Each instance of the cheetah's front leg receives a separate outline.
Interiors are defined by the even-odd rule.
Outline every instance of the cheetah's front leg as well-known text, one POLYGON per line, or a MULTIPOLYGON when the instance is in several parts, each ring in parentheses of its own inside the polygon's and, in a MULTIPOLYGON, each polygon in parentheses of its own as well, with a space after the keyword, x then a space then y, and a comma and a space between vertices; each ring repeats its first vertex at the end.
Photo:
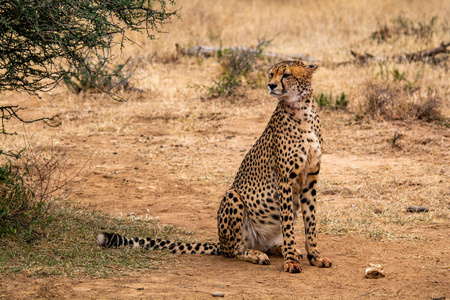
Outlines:
POLYGON ((303 214, 303 218, 305 229, 305 247, 307 252, 307 256, 310 263, 312 265, 320 267, 325 267, 327 268, 332 266, 332 262, 327 258, 321 258, 320 253, 317 246, 316 225, 316 216, 315 212, 316 204, 316 191, 315 187, 317 182, 318 176, 320 169, 320 165, 317 165, 316 169, 312 173, 308 174, 303 190, 301 192, 301 207, 303 214))
POLYGON ((294 235, 294 224, 293 203, 292 196, 293 198, 292 188, 291 184, 287 183, 280 183, 279 189, 280 195, 280 210, 281 220, 283 239, 282 251, 284 260, 284 271, 292 273, 300 273, 302 270, 299 260, 298 250, 296 246, 294 235))

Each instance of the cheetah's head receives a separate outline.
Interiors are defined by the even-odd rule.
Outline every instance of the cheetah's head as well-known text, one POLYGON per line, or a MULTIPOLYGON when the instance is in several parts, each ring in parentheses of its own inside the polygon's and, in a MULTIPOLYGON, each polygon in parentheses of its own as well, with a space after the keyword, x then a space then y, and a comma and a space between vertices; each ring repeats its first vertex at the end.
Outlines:
POLYGON ((311 80, 313 73, 317 70, 318 66, 313 64, 309 65, 305 65, 300 61, 285 61, 272 66, 269 70, 269 84, 268 82, 269 93, 280 101, 284 101, 288 104, 302 102, 304 101, 309 102, 312 91, 311 84, 311 80))

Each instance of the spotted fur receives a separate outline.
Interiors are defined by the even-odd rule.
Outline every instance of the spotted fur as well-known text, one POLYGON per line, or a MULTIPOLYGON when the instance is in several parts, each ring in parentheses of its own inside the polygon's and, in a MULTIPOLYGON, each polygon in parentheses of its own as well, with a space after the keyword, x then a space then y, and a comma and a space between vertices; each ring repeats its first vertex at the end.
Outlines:
POLYGON ((311 81, 312 76, 318 65, 306 65, 299 61, 285 61, 272 66, 269 71, 269 93, 280 101, 265 130, 244 158, 232 186, 224 195, 217 214, 219 243, 179 243, 157 239, 127 238, 114 233, 100 233, 97 240, 98 244, 105 247, 115 247, 125 245, 150 249, 167 249, 174 254, 194 253, 215 254, 263 265, 271 263, 267 254, 284 256, 284 270, 293 273, 301 272, 300 260, 303 256, 297 247, 294 236, 294 224, 299 210, 301 211, 305 228, 305 245, 308 259, 311 265, 322 267, 331 267, 332 263, 329 259, 321 257, 317 247, 316 230, 316 186, 320 169, 321 147, 322 140, 319 118, 314 108, 311 81))

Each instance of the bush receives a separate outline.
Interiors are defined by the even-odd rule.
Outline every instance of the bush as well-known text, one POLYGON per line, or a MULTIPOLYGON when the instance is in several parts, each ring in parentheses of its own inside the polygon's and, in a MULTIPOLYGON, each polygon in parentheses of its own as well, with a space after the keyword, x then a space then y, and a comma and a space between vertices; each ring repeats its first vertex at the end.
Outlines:
POLYGON ((231 96, 240 87, 245 83, 250 87, 259 87, 265 78, 262 71, 258 70, 256 66, 256 60, 261 57, 263 51, 272 41, 262 40, 258 40, 258 43, 256 47, 243 48, 228 48, 222 49, 217 52, 217 58, 222 67, 222 73, 219 79, 211 86, 207 88, 207 92, 208 96, 214 98, 231 96))
POLYGON ((126 89, 131 86, 128 80, 131 76, 131 70, 125 72, 124 68, 126 64, 112 65, 108 61, 100 57, 95 62, 91 59, 86 59, 85 64, 77 70, 72 70, 71 73, 64 77, 64 82, 70 91, 77 93, 84 92, 92 90, 109 91, 113 90, 115 88, 121 88, 126 89))
POLYGON ((424 90, 417 84, 422 75, 423 65, 418 69, 414 80, 409 80, 404 73, 394 66, 390 69, 384 64, 380 64, 380 70, 373 79, 367 81, 362 87, 363 91, 362 96, 361 113, 383 118, 399 120, 414 119, 419 119, 425 121, 440 121, 444 120, 443 109, 444 102, 442 97, 437 92, 430 89, 424 90))
POLYGON ((63 195, 65 190, 78 174, 79 171, 75 171, 69 172, 67 166, 69 163, 67 156, 67 151, 54 147, 50 149, 50 153, 46 155, 41 151, 36 150, 29 145, 14 162, 10 161, 0 166, 0 236, 11 235, 15 239, 23 240, 30 242, 39 237, 45 229, 52 217, 48 212, 53 200, 63 195))
POLYGON ((387 82, 375 82, 369 81, 364 85, 363 100, 364 98, 363 113, 373 116, 383 117, 389 119, 418 119, 426 121, 439 121, 443 119, 442 108, 443 103, 442 99, 436 92, 426 91, 424 92, 419 89, 406 89, 400 85, 387 82))
POLYGON ((14 168, 11 164, 5 164, 0 166, 0 237, 2 238, 9 235, 13 235, 28 242, 32 241, 33 237, 39 229, 46 225, 51 218, 46 215, 47 205, 43 200, 36 200, 34 192, 24 183, 24 177, 28 174, 21 174, 18 169, 14 168))

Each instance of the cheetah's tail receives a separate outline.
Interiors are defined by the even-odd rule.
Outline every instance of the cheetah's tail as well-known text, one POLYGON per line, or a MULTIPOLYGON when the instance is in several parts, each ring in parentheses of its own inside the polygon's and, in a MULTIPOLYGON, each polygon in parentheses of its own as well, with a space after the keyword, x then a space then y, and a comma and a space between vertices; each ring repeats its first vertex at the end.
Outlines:
POLYGON ((97 245, 107 248, 115 248, 121 246, 139 247, 150 250, 163 249, 168 249, 171 253, 178 254, 201 254, 220 255, 221 253, 218 243, 190 243, 172 242, 167 240, 144 238, 128 238, 115 233, 102 232, 97 235, 97 245))

